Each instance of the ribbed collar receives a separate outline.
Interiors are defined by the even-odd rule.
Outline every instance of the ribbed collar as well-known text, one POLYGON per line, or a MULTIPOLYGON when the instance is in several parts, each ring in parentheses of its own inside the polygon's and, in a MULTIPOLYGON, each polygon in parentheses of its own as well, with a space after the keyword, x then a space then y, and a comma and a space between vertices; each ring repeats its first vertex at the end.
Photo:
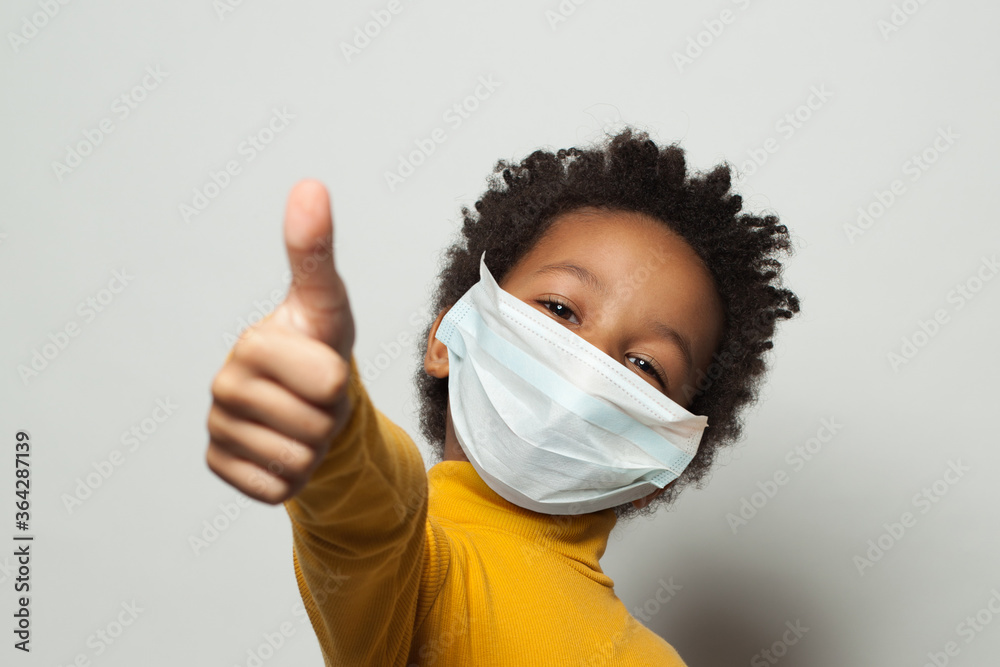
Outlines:
POLYGON ((457 524, 490 528, 517 535, 542 548, 561 554, 583 566, 575 568, 606 586, 612 586, 613 582, 600 568, 599 561, 606 549, 610 533, 618 520, 613 509, 578 515, 552 515, 540 513, 517 506, 501 497, 484 482, 471 464, 466 461, 441 461, 428 470, 429 490, 429 513, 457 524))

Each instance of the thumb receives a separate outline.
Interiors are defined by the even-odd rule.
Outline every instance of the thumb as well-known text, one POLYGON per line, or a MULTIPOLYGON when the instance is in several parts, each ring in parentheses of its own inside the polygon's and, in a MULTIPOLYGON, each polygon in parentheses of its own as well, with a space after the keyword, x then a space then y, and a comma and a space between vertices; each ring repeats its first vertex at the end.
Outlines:
POLYGON ((329 196, 325 187, 317 180, 303 180, 293 187, 287 202, 284 224, 284 239, 292 273, 292 280, 288 295, 276 313, 278 321, 327 344, 340 354, 345 361, 349 361, 354 338, 354 327, 345 286, 336 270, 333 253, 333 223, 329 196))

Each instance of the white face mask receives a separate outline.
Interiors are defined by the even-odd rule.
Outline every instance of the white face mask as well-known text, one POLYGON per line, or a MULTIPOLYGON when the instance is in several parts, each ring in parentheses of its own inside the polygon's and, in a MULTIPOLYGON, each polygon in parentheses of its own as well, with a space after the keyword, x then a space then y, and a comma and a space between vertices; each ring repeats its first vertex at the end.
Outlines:
POLYGON ((480 280, 446 313, 435 336, 449 349, 449 402, 456 437, 481 478, 500 496, 521 507, 548 514, 580 514, 602 510, 641 498, 677 479, 697 451, 708 418, 691 414, 620 363, 540 311, 499 288, 485 264, 485 253, 481 259, 480 280))

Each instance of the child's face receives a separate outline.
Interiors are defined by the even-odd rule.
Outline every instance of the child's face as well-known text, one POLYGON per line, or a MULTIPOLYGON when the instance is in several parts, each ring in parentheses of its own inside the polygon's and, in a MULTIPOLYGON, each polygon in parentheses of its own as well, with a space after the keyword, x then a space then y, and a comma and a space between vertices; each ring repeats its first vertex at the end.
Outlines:
MULTIPOLYGON (((694 387, 700 372, 705 373, 721 338, 725 314, 710 274, 693 249, 662 223, 639 213, 610 212, 596 209, 579 209, 559 217, 535 246, 507 273, 499 287, 552 317, 636 373, 680 405, 688 409, 690 392, 684 386, 694 387)), ((424 365, 426 373, 438 378, 448 378, 448 349, 434 336, 446 311, 442 311, 430 330, 424 365)), ((443 460, 469 461, 456 437, 448 405, 443 460)), ((633 503, 640 508, 659 494, 659 490, 633 503)))
POLYGON ((555 221, 539 242, 510 270, 500 285, 503 289, 559 321, 592 344, 631 369, 686 409, 691 391, 684 392, 685 385, 693 387, 700 371, 705 372, 720 340, 724 322, 724 311, 710 274, 692 247, 660 222, 639 213, 582 209, 565 214, 555 221))

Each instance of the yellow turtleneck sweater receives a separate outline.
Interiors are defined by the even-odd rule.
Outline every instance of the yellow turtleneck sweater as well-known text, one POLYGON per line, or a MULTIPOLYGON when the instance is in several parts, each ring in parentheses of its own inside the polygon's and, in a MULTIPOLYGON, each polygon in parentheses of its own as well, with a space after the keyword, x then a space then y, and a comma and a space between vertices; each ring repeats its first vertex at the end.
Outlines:
POLYGON ((616 520, 613 510, 570 516, 545 515, 509 503, 486 485, 469 462, 443 461, 426 472, 421 455, 407 434, 372 406, 352 359, 349 394, 354 413, 302 492, 284 503, 293 526, 293 560, 299 588, 328 666, 597 666, 601 665, 683 667, 685 663, 668 643, 634 619, 615 594, 612 581, 598 565, 616 520))

